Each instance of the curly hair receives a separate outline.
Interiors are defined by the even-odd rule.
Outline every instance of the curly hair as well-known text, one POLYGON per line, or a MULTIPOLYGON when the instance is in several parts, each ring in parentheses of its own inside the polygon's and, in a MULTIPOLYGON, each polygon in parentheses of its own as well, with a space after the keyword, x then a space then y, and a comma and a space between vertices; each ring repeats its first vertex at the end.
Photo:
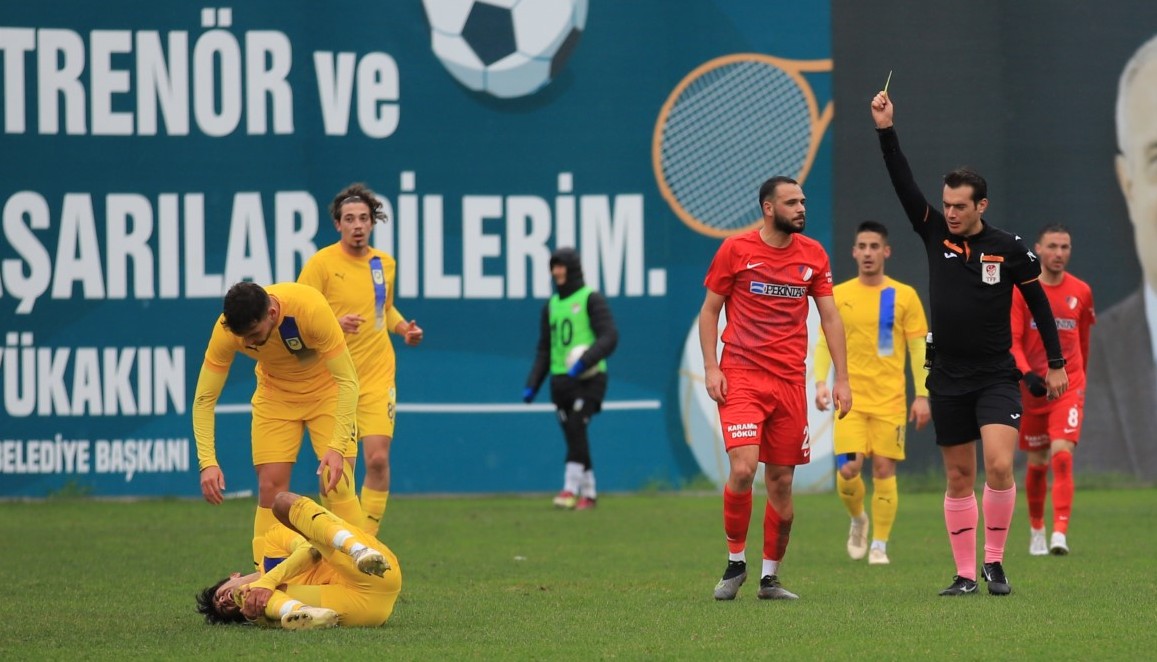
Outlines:
POLYGON ((348 186, 336 195, 330 205, 329 210, 333 220, 338 221, 341 217, 341 209, 344 204, 354 202, 363 202, 369 207, 374 221, 387 221, 388 217, 384 210, 384 206, 372 190, 362 183, 355 183, 348 186))

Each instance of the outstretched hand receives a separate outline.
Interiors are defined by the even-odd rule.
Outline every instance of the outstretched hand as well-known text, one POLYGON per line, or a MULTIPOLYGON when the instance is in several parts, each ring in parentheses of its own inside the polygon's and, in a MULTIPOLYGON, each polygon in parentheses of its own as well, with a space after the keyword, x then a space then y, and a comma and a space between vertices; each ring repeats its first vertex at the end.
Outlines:
POLYGON ((893 126, 894 120, 894 107, 887 92, 881 90, 873 98, 871 102, 871 113, 877 129, 884 129, 893 126))

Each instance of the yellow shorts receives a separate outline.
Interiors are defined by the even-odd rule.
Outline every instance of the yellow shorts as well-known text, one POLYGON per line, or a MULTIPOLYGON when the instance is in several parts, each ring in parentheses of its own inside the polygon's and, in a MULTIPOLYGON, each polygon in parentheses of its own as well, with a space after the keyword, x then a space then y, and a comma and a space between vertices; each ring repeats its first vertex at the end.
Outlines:
POLYGON ((260 393, 255 394, 252 400, 252 423, 251 428, 253 464, 258 465, 276 462, 295 462, 298 458, 304 432, 308 428, 312 447, 319 460, 326 451, 331 441, 335 424, 336 392, 319 399, 304 401, 273 400, 260 393))
POLYGON ((906 417, 902 414, 895 416, 883 416, 859 412, 853 409, 844 419, 835 419, 834 432, 834 450, 837 455, 856 453, 872 456, 876 455, 899 461, 905 460, 906 417))
POLYGON ((383 387, 377 387, 363 388, 359 395, 357 411, 357 439, 369 436, 384 436, 393 437, 395 427, 396 411, 396 389, 393 382, 383 387))

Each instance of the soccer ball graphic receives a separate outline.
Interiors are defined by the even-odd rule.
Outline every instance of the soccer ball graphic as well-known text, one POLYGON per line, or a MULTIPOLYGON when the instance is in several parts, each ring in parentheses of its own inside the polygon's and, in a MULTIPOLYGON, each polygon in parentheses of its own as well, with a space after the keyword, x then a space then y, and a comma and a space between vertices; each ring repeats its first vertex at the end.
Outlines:
POLYGON ((561 72, 576 46, 586 21, 588 0, 423 0, 431 31, 432 50, 450 74, 468 89, 504 99, 526 96, 541 90, 561 72))

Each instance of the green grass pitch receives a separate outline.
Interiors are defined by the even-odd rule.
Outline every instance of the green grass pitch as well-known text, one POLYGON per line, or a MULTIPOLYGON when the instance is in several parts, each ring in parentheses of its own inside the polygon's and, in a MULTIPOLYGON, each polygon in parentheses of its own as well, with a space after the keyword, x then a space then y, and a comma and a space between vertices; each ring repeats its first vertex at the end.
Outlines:
MULTIPOLYGON (((1068 557, 1030 557, 1022 493, 1004 563, 1015 592, 1003 598, 982 594, 950 599, 935 594, 950 582, 953 566, 942 519, 941 493, 905 493, 902 481, 900 511, 889 547, 890 567, 848 560, 844 549, 848 520, 835 494, 798 495, 790 547, 780 573, 784 585, 802 597, 794 602, 758 602, 757 581, 753 576, 734 602, 716 603, 710 593, 726 562, 719 495, 711 494, 604 495, 594 512, 561 512, 551 509, 548 497, 427 498, 395 496, 387 512, 382 537, 400 557, 405 583, 393 617, 383 628, 295 632, 205 625, 193 611, 193 593, 233 570, 245 569, 254 502, 233 500, 219 507, 183 500, 116 502, 65 499, 31 503, 0 503, 0 580, 0 659, 265 659, 532 660, 555 659, 695 660, 746 659, 895 660, 961 659, 1145 660, 1157 657, 1156 489, 1077 490, 1068 557)), ((758 568, 763 503, 756 496, 748 554, 750 566, 758 568)))

